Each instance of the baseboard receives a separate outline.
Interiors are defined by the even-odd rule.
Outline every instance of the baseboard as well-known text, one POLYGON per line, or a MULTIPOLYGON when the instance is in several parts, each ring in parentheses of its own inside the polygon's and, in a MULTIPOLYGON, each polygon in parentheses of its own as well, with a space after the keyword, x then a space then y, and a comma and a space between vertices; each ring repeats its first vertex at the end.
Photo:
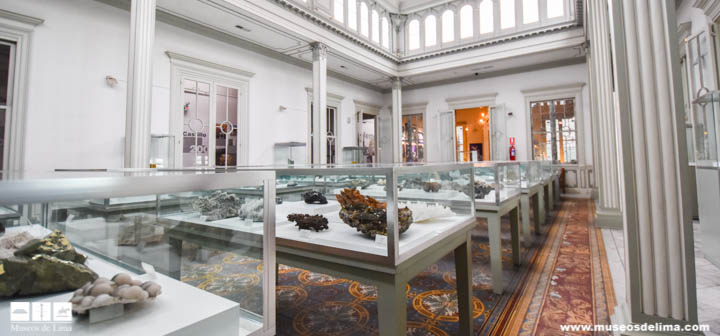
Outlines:
POLYGON ((592 189, 586 188, 566 188, 565 193, 560 194, 563 198, 584 199, 591 199, 592 197, 592 189))
POLYGON ((596 204, 595 222, 595 226, 599 228, 618 229, 623 230, 623 218, 622 214, 619 210, 611 209, 607 209, 603 208, 596 204))

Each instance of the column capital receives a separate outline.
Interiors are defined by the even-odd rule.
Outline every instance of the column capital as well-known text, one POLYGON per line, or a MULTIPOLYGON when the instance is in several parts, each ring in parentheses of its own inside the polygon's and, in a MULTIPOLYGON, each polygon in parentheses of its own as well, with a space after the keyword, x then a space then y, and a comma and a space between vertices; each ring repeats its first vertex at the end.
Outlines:
POLYGON ((322 57, 322 58, 326 58, 327 56, 327 51, 328 47, 324 44, 320 42, 313 42, 309 44, 312 51, 313 59, 314 60, 316 60, 322 57))
POLYGON ((391 77, 392 87, 393 90, 400 90, 402 87, 402 77, 391 77))

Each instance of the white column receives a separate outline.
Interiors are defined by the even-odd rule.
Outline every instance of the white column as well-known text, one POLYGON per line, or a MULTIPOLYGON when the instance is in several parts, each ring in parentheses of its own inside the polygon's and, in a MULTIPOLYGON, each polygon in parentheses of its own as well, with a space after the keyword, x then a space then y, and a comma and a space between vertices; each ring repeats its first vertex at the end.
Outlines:
POLYGON ((152 56, 155 27, 156 0, 133 0, 131 6, 130 42, 129 47, 128 82, 127 92, 124 167, 129 168, 146 168, 149 164, 150 128, 152 97, 152 56))
POLYGON ((619 176, 617 154, 618 150, 617 146, 614 111, 614 106, 609 28, 607 0, 596 0, 588 2, 588 26, 590 41, 590 55, 588 64, 591 82, 590 91, 591 96, 594 162, 594 170, 598 192, 596 211, 596 226, 622 229, 622 214, 620 205, 619 176))
POLYGON ((392 79, 392 127, 393 125, 392 134, 392 143, 393 163, 402 163, 402 145, 401 141, 402 137, 402 98, 401 93, 402 81, 401 77, 396 77, 392 79))
POLYGON ((311 44, 313 60, 313 108, 311 112, 313 117, 313 123, 312 127, 313 131, 311 145, 313 149, 312 160, 313 163, 326 163, 326 155, 327 149, 325 145, 327 138, 325 127, 326 112, 327 106, 327 47, 321 43, 315 42, 311 44))
POLYGON ((675 0, 648 0, 634 1, 612 0, 613 53, 619 109, 615 111, 616 128, 619 133, 621 203, 623 208, 626 248, 627 306, 630 322, 687 324, 697 322, 697 305, 695 280, 693 235, 688 202, 682 196, 688 192, 685 170, 688 166, 687 157, 679 148, 686 148, 685 139, 675 13, 675 0))

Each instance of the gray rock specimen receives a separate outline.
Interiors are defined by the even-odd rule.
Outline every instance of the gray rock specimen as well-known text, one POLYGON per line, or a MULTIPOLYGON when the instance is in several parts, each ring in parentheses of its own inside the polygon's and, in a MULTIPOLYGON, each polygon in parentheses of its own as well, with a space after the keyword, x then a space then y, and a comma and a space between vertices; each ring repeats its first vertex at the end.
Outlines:
POLYGON ((206 221, 214 221, 238 216, 238 210, 242 204, 242 200, 236 195, 221 191, 216 191, 207 196, 199 198, 193 202, 193 207, 201 212, 202 215, 207 216, 206 221))

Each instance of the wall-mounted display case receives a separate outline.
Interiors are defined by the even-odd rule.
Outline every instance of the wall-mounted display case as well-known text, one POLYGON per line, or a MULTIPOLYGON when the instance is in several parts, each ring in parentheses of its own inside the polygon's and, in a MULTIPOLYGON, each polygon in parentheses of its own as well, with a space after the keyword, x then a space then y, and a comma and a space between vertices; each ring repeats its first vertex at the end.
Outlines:
POLYGON ((720 113, 720 91, 715 91, 705 94, 694 101, 693 116, 692 122, 694 133, 695 161, 697 167, 718 167, 718 150, 720 142, 720 136, 717 131, 718 129, 718 113, 720 113))
MULTIPOLYGON (((174 334, 275 335, 275 174, 271 171, 246 171, 229 174, 196 171, 176 172, 148 170, 89 172, 59 172, 39 175, 31 174, 5 175, 0 183, 0 207, 16 217, 6 219, 5 233, 1 235, 0 263, 7 263, 8 253, 27 248, 21 241, 31 239, 50 239, 52 233, 67 238, 54 241, 64 249, 71 248, 88 258, 73 258, 73 269, 88 269, 99 277, 110 279, 117 273, 127 273, 134 279, 151 280, 160 285, 163 292, 151 301, 138 305, 126 305, 124 315, 98 324, 90 323, 94 317, 90 309, 90 320, 80 315, 72 316, 73 335, 126 334, 174 334), (263 191, 250 197, 240 192, 248 188, 263 191)), ((69 302, 75 289, 85 284, 68 282, 68 274, 49 279, 57 265, 65 265, 70 261, 50 259, 47 264, 6 267, 0 283, 0 321, 9 318, 10 301, 30 301, 69 302), (19 285, 18 280, 39 285, 19 285), (24 277, 19 270, 30 270, 24 277)), ((93 292, 79 292, 92 302, 101 298, 93 292)))
POLYGON ((306 164, 307 154, 306 143, 302 142, 286 142, 284 143, 275 143, 274 148, 274 165, 279 166, 292 166, 296 164, 306 164))
POLYGON ((521 193, 521 175, 520 164, 517 162, 496 162, 489 161, 474 163, 474 176, 475 174, 474 188, 475 200, 477 204, 498 206, 503 202, 517 196, 521 193))
POLYGON ((521 188, 526 189, 531 187, 539 183, 542 178, 542 174, 540 165, 540 161, 519 161, 520 169, 520 180, 521 188))
POLYGON ((443 164, 417 166, 385 165, 308 166, 276 170, 279 195, 282 201, 276 207, 276 232, 279 246, 286 246, 388 265, 397 265, 446 237, 474 223, 474 204, 472 200, 472 165, 443 164), (283 188, 291 188, 292 192, 286 192, 283 188))

